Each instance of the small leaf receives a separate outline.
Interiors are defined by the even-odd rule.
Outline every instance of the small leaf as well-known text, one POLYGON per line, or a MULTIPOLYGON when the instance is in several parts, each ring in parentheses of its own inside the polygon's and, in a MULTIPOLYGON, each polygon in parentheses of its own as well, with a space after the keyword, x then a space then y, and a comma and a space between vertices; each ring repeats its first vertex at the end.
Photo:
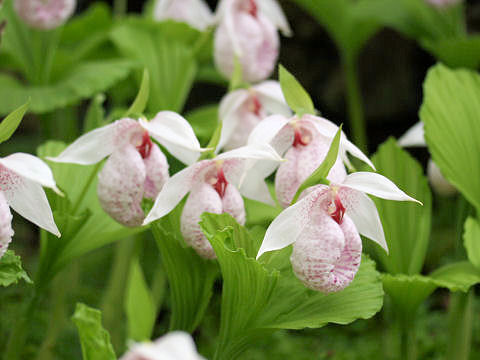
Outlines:
POLYGON ((6 117, 4 118, 0 124, 0 143, 1 143, 9 139, 13 134, 19 125, 29 106, 30 101, 29 101, 12 112, 6 117))
POLYGON ((128 322, 128 338, 137 341, 145 341, 150 339, 155 322, 156 316, 156 308, 149 288, 145 280, 141 266, 137 257, 131 261, 129 276, 126 291, 125 309, 128 322))
POLYGON ((309 95, 306 91, 293 75, 289 72, 281 65, 279 65, 279 78, 281 87, 285 98, 287 103, 294 112, 300 117, 304 114, 315 114, 314 106, 312 100, 309 95))
POLYGON ((5 287, 14 284, 18 283, 19 280, 23 280, 29 283, 33 283, 29 277, 22 267, 20 257, 14 254, 13 250, 7 250, 4 255, 0 259, 0 285, 5 287))
POLYGON ((195 109, 185 115, 185 117, 191 125, 197 137, 202 145, 206 145, 211 138, 217 127, 218 121, 218 105, 207 105, 195 109))
POLYGON ((241 62, 239 60, 238 56, 235 55, 234 60, 234 68, 232 76, 229 83, 229 92, 233 91, 241 87, 242 86, 243 78, 243 71, 241 62))
POLYGON ((480 270, 480 225, 477 219, 470 217, 465 221, 464 243, 467 253, 469 261, 478 269, 480 270))
POLYGON ((221 133, 223 124, 220 120, 220 122, 217 122, 217 126, 215 130, 206 147, 206 148, 211 150, 209 150, 202 153, 199 159, 199 161, 201 160, 213 158, 215 155, 215 151, 218 145, 221 135, 221 133))
POLYGON ((339 146, 342 130, 342 126, 340 126, 330 145, 329 150, 324 160, 314 172, 301 184, 294 197, 291 204, 293 204, 296 202, 303 191, 308 188, 320 184, 329 184, 329 181, 326 179, 331 169, 335 163, 338 157, 339 146))
POLYGON ((101 126, 103 122, 105 114, 104 107, 103 109, 103 104, 105 100, 105 95, 101 93, 95 96, 91 101, 89 106, 85 117, 84 132, 85 133, 95 129, 101 126))
POLYGON ((115 360, 117 359, 113 348, 110 342, 110 335, 103 327, 101 321, 101 311, 89 307, 81 303, 77 303, 74 315, 71 317, 76 326, 79 334, 82 349, 83 359, 86 360, 115 360))
POLYGON ((142 80, 140 86, 139 91, 134 101, 130 107, 125 114, 124 117, 128 117, 131 115, 138 115, 143 113, 146 107, 149 97, 150 85, 150 81, 149 72, 147 68, 145 68, 143 74, 142 80))

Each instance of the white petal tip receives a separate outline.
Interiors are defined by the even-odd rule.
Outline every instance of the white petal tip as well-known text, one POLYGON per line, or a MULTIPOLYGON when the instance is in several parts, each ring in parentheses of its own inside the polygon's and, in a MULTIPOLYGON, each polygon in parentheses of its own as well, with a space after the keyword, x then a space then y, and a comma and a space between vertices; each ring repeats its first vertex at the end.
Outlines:
POLYGON ((52 190, 58 195, 62 197, 65 197, 65 195, 57 186, 53 186, 55 187, 52 187, 52 190))

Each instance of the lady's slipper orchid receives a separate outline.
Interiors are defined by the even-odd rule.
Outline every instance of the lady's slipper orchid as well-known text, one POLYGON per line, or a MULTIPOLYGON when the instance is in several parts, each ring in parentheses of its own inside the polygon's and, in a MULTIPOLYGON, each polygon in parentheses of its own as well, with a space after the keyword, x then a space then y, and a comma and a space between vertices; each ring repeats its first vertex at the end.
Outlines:
MULTIPOLYGON (((436 164, 434 163, 432 159, 429 159, 427 167, 427 176, 432 187, 437 194, 444 196, 450 196, 455 194, 457 190, 451 183, 447 181, 436 164)), ((427 145, 424 136, 424 127, 423 122, 419 121, 413 126, 398 140, 398 144, 403 147, 427 147, 427 145)))
POLYGON ((65 23, 74 12, 76 5, 76 0, 14 0, 14 6, 15 10, 21 19, 30 26, 37 29, 46 30, 53 29, 65 23))
POLYGON ((228 78, 232 76, 235 66, 235 57, 239 60, 242 67, 243 79, 248 82, 256 82, 266 79, 273 71, 279 53, 279 37, 276 29, 281 29, 284 34, 290 35, 291 31, 285 16, 275 0, 221 0, 216 15, 220 23, 215 33, 214 46, 214 57, 216 65, 220 72, 228 78))
POLYGON ((155 139, 177 158, 188 165, 195 162, 202 150, 189 123, 182 117, 174 112, 164 111, 157 114, 154 119, 150 121, 125 118, 100 128, 94 130, 82 136, 64 150, 58 157, 50 159, 54 161, 87 165, 97 163, 107 156, 109 157, 99 174, 99 178, 97 191, 102 208, 113 218, 123 225, 132 227, 141 225, 145 217, 141 204, 143 197, 154 199, 168 179, 168 164, 165 156, 157 145, 151 141, 151 136, 155 139))
POLYGON ((154 9, 154 18, 159 21, 170 19, 187 23, 194 28, 203 31, 213 23, 213 15, 209 7, 203 0, 157 0, 154 9))
POLYGON ((263 178, 259 178, 255 172, 249 173, 249 160, 268 161, 280 162, 282 160, 272 147, 266 144, 256 144, 258 145, 247 146, 223 153, 211 160, 202 160, 177 173, 168 180, 156 199, 153 207, 143 223, 147 224, 166 215, 173 210, 186 194, 190 192, 181 216, 181 230, 186 242, 196 250, 198 254, 205 258, 215 258, 213 249, 200 228, 199 224, 201 213, 210 212, 219 214, 225 212, 231 215, 242 225, 245 221, 245 212, 243 200, 240 194, 251 198, 258 199, 264 189, 256 185, 264 183, 263 178))
POLYGON ((265 237, 258 253, 257 258, 266 252, 283 248, 294 243, 291 260, 295 274, 307 287, 327 293, 342 290, 352 281, 360 265, 362 245, 359 234, 366 236, 377 243, 388 252, 388 249, 380 219, 375 204, 366 194, 370 194, 380 198, 399 201, 418 201, 407 195, 388 179, 376 173, 366 172, 357 172, 348 175, 342 183, 331 183, 330 186, 320 185, 307 189, 306 194, 298 202, 284 210, 272 223, 267 230, 265 237))
MULTIPOLYGON (((300 119, 296 116, 289 119, 283 116, 275 115, 265 118, 252 132, 247 142, 251 143, 266 142, 271 144, 281 156, 284 152, 287 161, 281 164, 276 174, 275 183, 277 198, 283 207, 289 206, 300 185, 310 176, 326 157, 331 141, 338 130, 338 126, 326 119, 317 116, 305 114, 300 119)), ((347 152, 363 161, 374 169, 373 163, 342 133, 338 157, 328 176, 329 180, 339 183, 343 181, 347 175, 344 163, 349 164, 347 152)))
POLYGON ((57 188, 50 168, 41 160, 34 156, 23 153, 16 153, 0 159, 0 258, 5 253, 14 233, 11 227, 12 216, 9 207, 11 207, 22 216, 35 224, 57 236, 61 236, 54 221, 53 215, 46 196, 42 186, 48 187, 61 194, 57 188))
POLYGON ((269 115, 274 114, 280 114, 286 116, 291 116, 291 111, 284 98, 280 85, 277 81, 266 81, 247 89, 239 89, 229 93, 221 100, 219 111, 219 117, 222 122, 222 131, 220 140, 217 149, 224 149, 229 150, 243 146, 247 144, 248 137, 252 131, 259 122, 269 115))
POLYGON ((188 333, 180 331, 175 331, 161 337, 154 342, 150 343, 138 343, 133 345, 130 349, 120 360, 205 360, 202 356, 197 353, 196 347, 191 337, 188 333))

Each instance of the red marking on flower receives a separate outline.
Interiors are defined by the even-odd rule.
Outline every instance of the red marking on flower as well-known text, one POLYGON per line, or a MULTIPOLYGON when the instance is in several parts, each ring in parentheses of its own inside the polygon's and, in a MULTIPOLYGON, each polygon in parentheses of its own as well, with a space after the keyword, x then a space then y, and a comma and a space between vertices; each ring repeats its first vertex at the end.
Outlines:
POLYGON ((304 146, 308 144, 309 143, 304 140, 306 139, 303 139, 302 135, 298 129, 295 129, 294 135, 294 139, 293 146, 296 147, 300 145, 302 145, 304 146))
POLYGON ((225 194, 226 188, 228 184, 227 180, 226 179, 222 168, 220 167, 217 171, 217 180, 213 185, 213 186, 222 199, 225 194))
POLYGON ((153 144, 147 131, 146 130, 143 134, 142 138, 142 142, 138 147, 137 145, 137 149, 143 158, 147 158, 150 154, 153 144))
POLYGON ((254 95, 252 98, 252 105, 251 109, 253 113, 257 116, 260 116, 260 110, 262 109, 262 105, 258 99, 258 97, 254 95))
POLYGON ((330 216, 339 224, 341 224, 346 210, 342 203, 337 193, 335 196, 333 207, 334 205, 334 210, 330 211, 330 216))
POLYGON ((256 18, 257 14, 258 9, 255 0, 249 0, 249 11, 248 9, 249 14, 256 18))

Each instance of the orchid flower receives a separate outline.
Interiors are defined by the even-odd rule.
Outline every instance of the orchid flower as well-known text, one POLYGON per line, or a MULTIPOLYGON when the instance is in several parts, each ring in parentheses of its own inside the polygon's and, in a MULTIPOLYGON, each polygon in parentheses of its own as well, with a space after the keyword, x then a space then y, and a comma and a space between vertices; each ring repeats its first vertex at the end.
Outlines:
POLYGON ((348 175, 342 183, 332 183, 328 185, 318 185, 309 189, 298 202, 284 210, 271 224, 268 228, 256 259, 266 252, 280 249, 294 243, 291 261, 295 274, 307 287, 327 293, 342 290, 352 281, 360 265, 362 246, 359 234, 364 235, 378 244, 388 253, 387 245, 378 212, 374 203, 366 194, 370 194, 380 198, 399 201, 412 201, 421 203, 403 192, 392 182, 384 176, 370 172, 358 172, 348 175))
POLYGON ((453 6, 462 2, 462 0, 425 0, 427 3, 440 9, 442 8, 446 8, 452 6, 453 6))
POLYGON ((213 20, 213 15, 207 4, 202 0, 157 0, 154 9, 154 18, 159 21, 170 19, 187 23, 192 27, 202 31, 212 24, 213 20))
POLYGON ((205 360, 202 356, 197 353, 196 347, 191 337, 188 333, 180 331, 175 331, 161 337, 154 342, 146 342, 134 344, 130 349, 120 360, 205 360))
POLYGON ((222 131, 220 140, 217 149, 224 149, 229 150, 243 146, 247 144, 248 137, 255 126, 268 115, 275 114, 280 114, 286 116, 291 116, 291 111, 285 101, 280 85, 277 81, 266 81, 246 89, 239 89, 231 92, 222 99, 219 109, 219 117, 222 122, 222 131))
POLYGON ((275 0, 222 0, 219 4, 216 14, 219 25, 215 33, 214 44, 214 57, 216 65, 220 72, 228 78, 233 75, 236 57, 242 66, 243 79, 248 82, 256 82, 266 79, 273 71, 279 53, 279 37, 277 32, 278 28, 286 35, 290 35, 291 31, 285 16, 275 0))
POLYGON ((59 194, 61 193, 56 186, 51 170, 43 161, 36 157, 25 153, 16 153, 0 159, 0 259, 5 253, 14 233, 11 226, 12 216, 9 207, 13 208, 19 214, 33 223, 59 237, 61 237, 56 225, 45 193, 41 186, 50 188, 59 194))
POLYGON ((58 156, 49 160, 58 162, 73 163, 87 165, 96 163, 108 156, 108 159, 100 172, 97 190, 101 206, 110 216, 123 225, 132 227, 141 225, 145 217, 141 204, 143 197, 154 199, 168 178, 168 164, 165 156, 157 145, 151 141, 151 136, 165 147, 170 153, 186 164, 190 164, 196 161, 202 149, 189 123, 182 117, 174 112, 164 111, 159 113, 150 122, 143 119, 137 121, 129 118, 125 118, 85 134, 69 146, 58 156))
MULTIPOLYGON (((454 194, 458 191, 451 183, 447 181, 436 164, 432 159, 429 159, 427 167, 427 175, 431 185, 435 192, 444 196, 449 196, 454 194)), ((427 145, 424 136, 424 127, 423 122, 419 121, 413 126, 398 140, 398 144, 403 147, 427 147, 427 145)))
POLYGON ((182 212, 181 219, 181 230, 187 244, 193 247, 199 255, 205 258, 214 258, 216 254, 200 228, 199 224, 201 213, 210 212, 220 214, 225 212, 230 214, 242 225, 245 221, 245 212, 243 200, 241 195, 254 199, 262 196, 261 192, 265 190, 257 184, 264 184, 263 178, 259 178, 255 172, 249 172, 249 160, 268 161, 278 162, 282 160, 272 147, 266 144, 258 144, 239 148, 223 153, 210 160, 202 160, 177 173, 168 180, 156 198, 154 205, 144 221, 147 224, 164 216, 174 209, 186 194, 190 193, 182 212))
MULTIPOLYGON (((299 119, 296 115, 290 119, 279 115, 273 115, 263 120, 252 132, 247 143, 260 143, 265 142, 271 144, 280 155, 285 154, 286 162, 281 164, 276 174, 275 183, 277 198, 283 207, 288 207, 300 186, 315 170, 320 165, 327 155, 331 141, 338 130, 338 126, 326 119, 317 116, 305 114, 299 119)), ((368 164, 371 168, 375 169, 370 160, 352 143, 346 137, 342 132, 338 157, 328 176, 329 181, 342 182, 347 175, 344 163, 350 165, 347 152, 368 164)), ((267 177, 275 169, 264 169, 267 177)))
POLYGON ((37 29, 46 30, 53 29, 65 23, 74 12, 76 5, 76 0, 14 0, 14 7, 16 12, 23 21, 32 27, 37 29))

